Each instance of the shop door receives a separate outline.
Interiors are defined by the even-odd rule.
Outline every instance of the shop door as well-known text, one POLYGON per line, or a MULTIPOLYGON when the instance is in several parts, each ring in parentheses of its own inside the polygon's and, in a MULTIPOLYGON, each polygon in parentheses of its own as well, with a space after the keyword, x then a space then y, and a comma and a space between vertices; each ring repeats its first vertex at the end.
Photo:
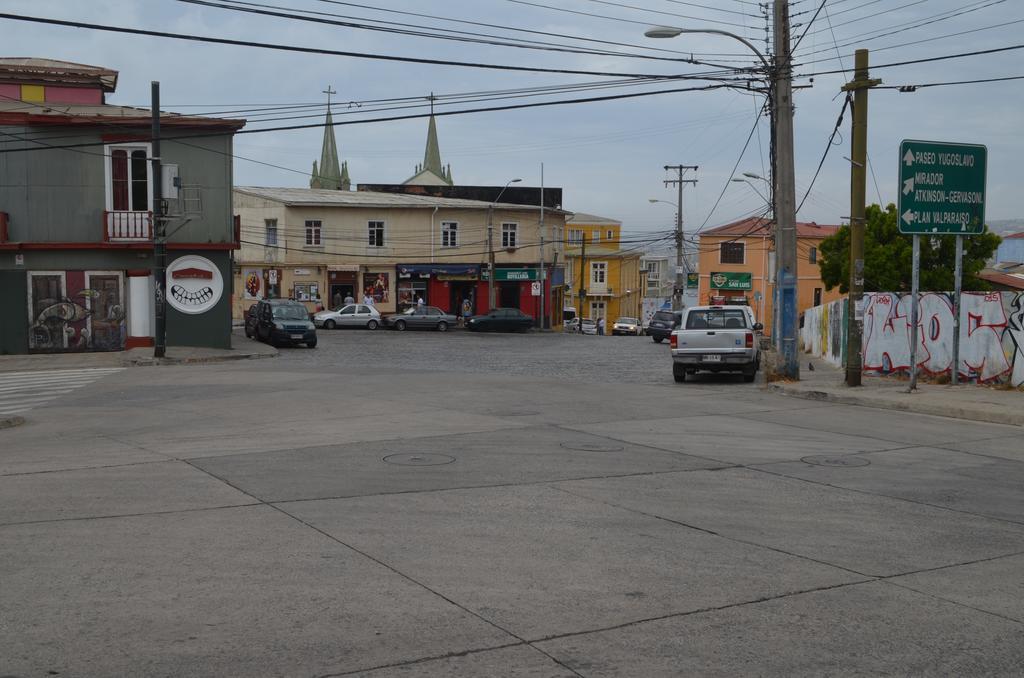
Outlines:
POLYGON ((68 347, 67 336, 65 332, 67 311, 65 306, 70 304, 65 298, 64 277, 60 274, 30 274, 29 327, 29 349, 39 351, 62 351, 68 347))
POLYGON ((91 349, 98 351, 118 351, 124 349, 126 333, 125 319, 126 315, 122 295, 123 284, 121 274, 91 274, 86 278, 89 289, 89 306, 91 311, 89 321, 91 340, 91 349))
POLYGON ((520 306, 520 294, 519 283, 510 283, 506 284, 501 284, 500 290, 499 307, 506 308, 514 308, 518 309, 520 306))
POLYGON ((351 296, 354 300, 359 301, 354 295, 355 287, 353 283, 345 283, 343 284, 330 284, 330 309, 337 310, 344 306, 344 302, 345 298, 351 296))

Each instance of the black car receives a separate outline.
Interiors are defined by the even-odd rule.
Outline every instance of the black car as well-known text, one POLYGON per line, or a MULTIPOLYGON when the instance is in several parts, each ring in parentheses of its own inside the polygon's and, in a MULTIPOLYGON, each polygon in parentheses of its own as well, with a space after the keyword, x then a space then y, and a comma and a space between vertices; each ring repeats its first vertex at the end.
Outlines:
MULTIPOLYGON (((311 349, 317 345, 317 337, 314 324, 310 321, 306 307, 299 302, 283 299, 272 299, 258 302, 250 311, 254 328, 251 332, 257 339, 274 345, 289 345, 304 344, 311 349)), ((246 334, 250 334, 250 317, 246 319, 246 334)))
POLYGON ((485 314, 471 317, 466 323, 466 328, 473 331, 502 331, 506 332, 521 331, 526 331, 534 326, 534 318, 515 308, 496 308, 485 314))
POLYGON ((252 304, 248 309, 244 321, 244 329, 246 337, 252 338, 256 338, 256 332, 257 320, 256 311, 258 307, 258 304, 252 304))
POLYGON ((652 337, 654 342, 659 343, 670 337, 673 330, 679 327, 682 317, 682 311, 672 311, 662 310, 655 313, 650 322, 647 328, 647 334, 652 337))

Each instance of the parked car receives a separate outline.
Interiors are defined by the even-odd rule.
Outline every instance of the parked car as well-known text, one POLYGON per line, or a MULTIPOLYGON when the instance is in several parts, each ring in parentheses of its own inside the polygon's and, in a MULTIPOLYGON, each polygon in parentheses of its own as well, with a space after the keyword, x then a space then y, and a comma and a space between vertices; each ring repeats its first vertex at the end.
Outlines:
POLYGON ((760 323, 754 323, 752 315, 742 307, 712 306, 697 306, 686 309, 682 326, 672 332, 670 342, 673 364, 673 375, 676 382, 684 382, 687 375, 694 375, 697 371, 724 372, 741 372, 746 382, 753 382, 760 365, 759 343, 755 335, 763 329, 760 323))
POLYGON ((496 308, 485 314, 474 316, 469 319, 466 324, 467 329, 475 331, 501 331, 508 332, 529 330, 534 324, 534 318, 515 308, 496 308))
POLYGON ((640 321, 638 319, 630 317, 621 317, 616 319, 612 327, 612 335, 625 335, 640 336, 642 332, 640 321))
POLYGON ((661 310, 656 312, 648 326, 647 333, 652 338, 655 343, 660 343, 669 337, 674 329, 680 326, 682 314, 682 311, 661 310))
POLYGON ((257 320, 256 311, 259 304, 252 304, 248 309, 244 321, 244 329, 246 337, 252 338, 256 338, 256 332, 257 320))
POLYGON ((415 305, 400 313, 383 316, 382 321, 384 326, 400 331, 419 328, 428 329, 435 329, 442 332, 446 331, 457 323, 457 316, 446 313, 436 307, 415 305))
POLYGON ((313 321, 315 325, 326 329, 345 328, 365 328, 371 330, 377 329, 381 321, 381 314, 374 306, 363 304, 349 304, 335 310, 327 310, 314 314, 313 321))
POLYGON ((590 335, 597 335, 597 323, 594 319, 585 318, 580 320, 579 324, 580 332, 581 334, 590 335))
POLYGON ((563 332, 570 333, 575 333, 579 332, 580 318, 574 317, 563 322, 563 332))
POLYGON ((302 303, 285 299, 272 299, 258 302, 253 312, 255 319, 255 338, 273 345, 292 345, 304 343, 309 349, 317 346, 316 326, 308 319, 308 311, 302 303))

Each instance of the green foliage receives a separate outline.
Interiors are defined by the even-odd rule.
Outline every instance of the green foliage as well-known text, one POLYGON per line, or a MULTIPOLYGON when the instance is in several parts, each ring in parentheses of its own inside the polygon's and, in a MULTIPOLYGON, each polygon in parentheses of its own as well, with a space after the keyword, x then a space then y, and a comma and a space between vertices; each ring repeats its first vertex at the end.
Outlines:
MULTIPOLYGON (((909 292, 912 285, 912 236, 899 234, 897 210, 895 204, 890 204, 883 210, 877 203, 866 208, 864 255, 865 291, 909 292)), ((953 236, 921 236, 920 291, 953 291, 955 240, 953 236)), ((819 260, 823 282, 829 290, 838 286, 841 293, 848 293, 850 268, 849 258, 850 230, 848 225, 843 225, 838 232, 821 243, 819 260)), ((985 291, 990 289, 988 283, 975 277, 995 251, 1002 239, 989 231, 986 225, 984 233, 964 238, 963 278, 962 286, 965 291, 985 291)))

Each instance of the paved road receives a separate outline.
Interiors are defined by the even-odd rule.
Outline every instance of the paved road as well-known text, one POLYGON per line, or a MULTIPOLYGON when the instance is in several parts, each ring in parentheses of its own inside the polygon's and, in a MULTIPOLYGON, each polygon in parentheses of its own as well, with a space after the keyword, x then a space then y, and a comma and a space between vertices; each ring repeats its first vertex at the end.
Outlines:
POLYGON ((1019 675, 1024 653, 1024 430, 790 399, 724 378, 678 385, 671 382, 666 347, 633 338, 340 332, 323 335, 319 349, 284 350, 280 358, 231 364, 130 369, 104 378, 30 411, 25 424, 0 434, 0 675, 359 676, 1019 675))
POLYGON ((86 386, 98 379, 119 372, 123 368, 84 368, 81 369, 47 370, 24 372, 12 372, 0 373, 0 416, 21 414, 52 401, 60 396, 86 386))

